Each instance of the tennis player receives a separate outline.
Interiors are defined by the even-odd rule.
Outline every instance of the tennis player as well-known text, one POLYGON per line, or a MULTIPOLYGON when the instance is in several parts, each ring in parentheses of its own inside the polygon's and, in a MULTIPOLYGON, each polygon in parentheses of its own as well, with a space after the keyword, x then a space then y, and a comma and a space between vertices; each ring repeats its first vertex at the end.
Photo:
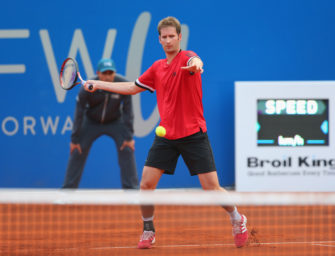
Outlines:
MULTIPOLYGON (((226 191, 219 184, 217 173, 211 146, 207 134, 206 122, 203 114, 201 73, 203 72, 203 62, 197 54, 191 51, 184 51, 179 48, 182 37, 180 23, 175 17, 168 17, 161 20, 158 25, 159 41, 166 55, 166 59, 159 59, 134 82, 117 82, 113 83, 101 81, 89 80, 84 86, 87 91, 89 83, 93 85, 93 91, 99 89, 110 91, 121 94, 135 94, 145 91, 156 92, 158 107, 161 119, 160 125, 166 128, 166 134, 165 138, 156 136, 147 157, 143 171, 140 186, 140 190, 151 190, 155 189, 163 173, 168 174, 173 174, 180 154, 187 166, 191 175, 197 175, 203 190, 219 190, 226 191)), ((223 206, 230 216, 233 229, 233 234, 236 246, 241 247, 245 245, 248 239, 247 218, 239 213, 235 206, 223 206)), ((144 224, 143 232, 138 245, 139 249, 150 248, 155 241, 155 230, 153 222, 154 214, 154 206, 141 206, 142 217, 144 224)))

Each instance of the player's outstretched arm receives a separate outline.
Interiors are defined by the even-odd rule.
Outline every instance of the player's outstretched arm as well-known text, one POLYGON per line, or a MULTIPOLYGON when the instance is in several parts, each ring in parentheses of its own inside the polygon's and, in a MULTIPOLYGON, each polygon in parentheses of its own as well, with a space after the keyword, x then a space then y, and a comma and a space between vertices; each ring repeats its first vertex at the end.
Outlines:
POLYGON ((204 69, 203 71, 203 64, 202 60, 198 57, 193 57, 195 58, 192 58, 188 65, 189 66, 181 67, 181 69, 187 70, 191 72, 198 73, 198 72, 203 73, 204 69))
POLYGON ((97 80, 87 80, 85 84, 84 85, 85 90, 91 92, 93 92, 99 89, 102 90, 108 91, 120 94, 128 95, 132 95, 136 94, 145 90, 145 89, 136 86, 134 82, 108 82, 97 80))

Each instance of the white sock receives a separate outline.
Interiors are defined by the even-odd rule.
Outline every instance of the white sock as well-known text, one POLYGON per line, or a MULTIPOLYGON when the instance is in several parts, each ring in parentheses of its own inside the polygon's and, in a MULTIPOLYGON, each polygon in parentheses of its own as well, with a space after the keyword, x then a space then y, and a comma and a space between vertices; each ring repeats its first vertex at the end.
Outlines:
POLYGON ((146 218, 145 219, 142 215, 142 220, 145 221, 153 221, 154 216, 153 218, 153 216, 146 218))
POLYGON ((232 223, 234 222, 232 221, 237 221, 241 220, 242 217, 241 216, 237 210, 237 209, 235 206, 234 209, 232 212, 229 212, 230 218, 232 223))

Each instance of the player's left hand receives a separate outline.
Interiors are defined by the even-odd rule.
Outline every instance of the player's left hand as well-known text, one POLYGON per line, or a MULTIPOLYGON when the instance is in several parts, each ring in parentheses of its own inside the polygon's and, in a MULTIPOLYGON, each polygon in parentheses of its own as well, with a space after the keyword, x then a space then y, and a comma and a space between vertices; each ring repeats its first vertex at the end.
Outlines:
POLYGON ((125 147, 129 147, 133 152, 135 149, 135 141, 133 140, 127 141, 125 140, 121 146, 120 148, 121 152, 125 147))
POLYGON ((190 72, 196 73, 200 72, 202 74, 204 70, 203 71, 202 63, 195 62, 197 63, 191 63, 191 65, 183 67, 181 67, 181 69, 188 70, 190 72))
POLYGON ((202 60, 198 57, 194 57, 196 58, 193 58, 188 62, 188 66, 182 67, 181 68, 181 69, 188 70, 190 72, 194 73, 198 73, 200 72, 202 74, 204 70, 203 69, 203 64, 202 60))

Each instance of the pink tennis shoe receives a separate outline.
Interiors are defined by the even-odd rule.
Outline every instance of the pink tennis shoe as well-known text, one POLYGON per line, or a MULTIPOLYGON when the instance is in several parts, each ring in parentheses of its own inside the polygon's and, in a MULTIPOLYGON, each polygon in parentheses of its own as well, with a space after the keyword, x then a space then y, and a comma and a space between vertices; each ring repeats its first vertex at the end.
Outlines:
POLYGON ((242 215, 241 216, 241 220, 237 221, 233 221, 232 226, 233 224, 233 234, 236 247, 240 248, 241 247, 245 246, 248 240, 248 231, 246 226, 247 220, 246 216, 242 215))
POLYGON ((138 248, 141 249, 148 249, 152 247, 152 246, 155 242, 155 233, 152 231, 143 231, 143 233, 138 244, 138 248))
MULTIPOLYGON (((241 247, 245 246, 248 240, 248 231, 246 226, 247 220, 248 219, 244 216, 246 215, 241 215, 241 220, 237 221, 233 221, 232 226, 233 224, 233 230, 232 228, 235 243, 236 247, 240 248, 241 247)), ((138 244, 138 248, 141 249, 148 249, 152 247, 152 246, 155 242, 155 232, 151 231, 143 231, 143 233, 138 244)))

